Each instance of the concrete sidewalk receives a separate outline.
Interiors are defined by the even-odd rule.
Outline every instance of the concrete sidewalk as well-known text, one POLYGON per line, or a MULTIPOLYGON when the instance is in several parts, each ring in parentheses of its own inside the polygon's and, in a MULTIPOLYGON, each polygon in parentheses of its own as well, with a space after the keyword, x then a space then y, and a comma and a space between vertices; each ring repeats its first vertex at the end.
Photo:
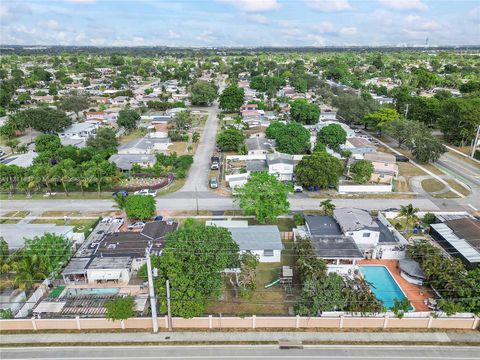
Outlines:
POLYGON ((456 343, 463 344, 467 343, 471 345, 476 344, 480 345, 480 332, 476 331, 467 332, 160 332, 156 334, 144 332, 89 333, 39 333, 17 334, 0 334, 0 345, 25 344, 39 344, 43 345, 52 344, 61 345, 102 344, 113 343, 117 344, 148 343, 166 344, 171 343, 206 343, 228 343, 251 342, 274 343, 282 341, 317 343, 363 343, 367 342, 391 344, 398 343, 436 344, 441 343, 452 345, 456 343))

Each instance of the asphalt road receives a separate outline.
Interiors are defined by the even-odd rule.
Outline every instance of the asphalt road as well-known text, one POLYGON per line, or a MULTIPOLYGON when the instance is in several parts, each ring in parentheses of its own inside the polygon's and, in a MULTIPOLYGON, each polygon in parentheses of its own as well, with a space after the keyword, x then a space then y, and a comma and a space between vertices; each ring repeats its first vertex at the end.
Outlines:
POLYGON ((199 142, 198 147, 194 156, 194 161, 189 171, 185 184, 179 192, 209 191, 208 182, 208 177, 210 166, 210 159, 214 151, 216 142, 216 134, 218 126, 218 121, 217 117, 218 111, 218 105, 215 104, 207 108, 201 108, 202 111, 208 110, 208 117, 204 127, 203 133, 199 142))
MULTIPOLYGON (((63 199, 55 200, 40 199, 36 200, 2 200, 0 204, 0 215, 12 211, 27 210, 31 212, 31 215, 39 215, 47 211, 66 211, 95 212, 109 211, 114 210, 113 205, 113 201, 108 199, 83 199, 67 200, 63 199)), ((157 198, 157 210, 186 211, 193 211, 197 209, 197 200, 199 210, 221 211, 228 210, 239 209, 232 199, 227 197, 218 197, 214 194, 210 192, 204 192, 198 193, 198 200, 195 196, 195 192, 188 192, 181 194, 175 194, 175 196, 162 198, 157 198)), ((381 210, 391 208, 398 208, 402 205, 406 205, 410 204, 422 210, 428 210, 432 211, 439 210, 438 206, 428 199, 336 199, 332 201, 338 208, 343 207, 356 207, 368 210, 381 210)), ((299 197, 294 195, 289 199, 292 211, 311 210, 319 210, 322 199, 299 197)), ((442 210, 449 210, 448 206, 442 210)))
POLYGON ((77 360, 82 359, 106 359, 110 360, 123 359, 219 359, 223 360, 256 359, 369 359, 409 360, 424 359, 434 360, 439 359, 463 360, 472 359, 479 359, 480 353, 478 347, 417 346, 353 346, 345 345, 311 346, 301 349, 287 349, 281 350, 276 346, 164 346, 136 347, 68 347, 30 348, 4 348, 0 350, 0 356, 2 360, 13 359, 36 359, 40 360, 61 359, 77 360))

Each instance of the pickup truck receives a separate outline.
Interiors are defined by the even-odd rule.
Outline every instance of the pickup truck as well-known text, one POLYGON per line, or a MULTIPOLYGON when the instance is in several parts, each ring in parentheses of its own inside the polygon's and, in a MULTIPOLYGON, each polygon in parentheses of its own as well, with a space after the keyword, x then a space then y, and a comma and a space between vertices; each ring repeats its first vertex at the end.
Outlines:
POLYGON ((212 156, 211 159, 211 170, 219 170, 220 160, 221 159, 217 156, 212 156))

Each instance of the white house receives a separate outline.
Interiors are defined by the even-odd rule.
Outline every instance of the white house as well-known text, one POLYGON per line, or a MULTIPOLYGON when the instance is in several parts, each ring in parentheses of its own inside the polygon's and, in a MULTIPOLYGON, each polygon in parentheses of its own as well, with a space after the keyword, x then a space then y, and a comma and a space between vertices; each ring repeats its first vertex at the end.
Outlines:
POLYGON ((269 174, 275 174, 280 181, 292 181, 293 176, 294 164, 293 155, 279 153, 266 154, 266 159, 268 167, 269 174))
POLYGON ((281 254, 283 247, 280 231, 276 225, 259 225, 249 226, 247 221, 218 221, 214 220, 205 222, 207 226, 215 226, 224 227, 228 229, 232 235, 233 240, 239 245, 240 253, 248 252, 257 255, 259 262, 264 262, 273 263, 281 261, 281 254))
POLYGON ((90 122, 86 121, 79 123, 75 123, 68 127, 61 133, 59 135, 60 138, 81 139, 86 139, 91 136, 95 136, 98 125, 96 122, 90 122))
POLYGON ((334 210, 333 216, 335 220, 339 225, 344 235, 352 237, 361 250, 365 250, 375 248, 378 243, 380 234, 378 225, 371 216, 368 211, 362 209, 352 208, 339 208, 334 210))

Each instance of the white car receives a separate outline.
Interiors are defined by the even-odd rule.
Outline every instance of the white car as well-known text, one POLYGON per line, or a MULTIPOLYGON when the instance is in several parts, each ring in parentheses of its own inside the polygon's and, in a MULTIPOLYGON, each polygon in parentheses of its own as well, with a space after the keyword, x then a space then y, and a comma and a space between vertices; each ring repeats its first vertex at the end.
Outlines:
POLYGON ((156 196, 156 190, 148 189, 144 189, 134 192, 134 195, 145 195, 156 196))
POLYGON ((294 191, 295 193, 299 193, 303 192, 303 187, 301 185, 295 184, 294 185, 294 191))
POLYGON ((128 226, 128 229, 131 230, 136 229, 140 229, 144 227, 145 226, 145 222, 141 221, 139 221, 134 223, 133 223, 128 226))

